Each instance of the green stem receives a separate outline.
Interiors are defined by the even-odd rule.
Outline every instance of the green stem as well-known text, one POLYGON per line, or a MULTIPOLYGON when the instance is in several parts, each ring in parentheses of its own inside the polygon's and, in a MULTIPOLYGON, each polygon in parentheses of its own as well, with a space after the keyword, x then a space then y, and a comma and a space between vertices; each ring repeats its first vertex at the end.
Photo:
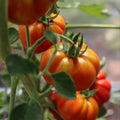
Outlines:
POLYGON ((36 98, 36 94, 33 93, 35 93, 34 90, 35 82, 32 80, 34 79, 32 75, 27 74, 23 74, 25 75, 20 76, 22 82, 26 91, 30 98, 34 97, 35 98, 36 98))
POLYGON ((16 77, 11 77, 11 91, 10 102, 9 115, 9 120, 10 118, 11 112, 14 107, 15 100, 16 90, 18 82, 18 78, 16 77))
POLYGON ((43 98, 50 93, 50 91, 52 87, 51 85, 48 85, 46 89, 42 92, 39 94, 39 99, 42 98, 43 98))
POLYGON ((46 73, 47 74, 49 75, 50 73, 49 74, 48 70, 52 62, 57 51, 57 47, 58 46, 54 45, 55 49, 49 61, 48 62, 48 63, 42 72, 41 71, 38 75, 39 78, 46 73))
POLYGON ((35 49, 37 47, 44 41, 46 37, 44 36, 42 37, 36 41, 33 45, 33 47, 32 45, 29 49, 28 47, 28 53, 27 51, 28 57, 31 57, 33 52, 35 49))
POLYGON ((70 38, 65 36, 66 35, 60 35, 61 38, 70 43, 73 44, 73 42, 70 38))
POLYGON ((92 29, 90 28, 97 29, 120 29, 120 25, 116 25, 106 24, 67 24, 66 28, 69 29, 74 29, 85 28, 89 29, 88 28, 92 29))
POLYGON ((10 55, 10 51, 11 51, 9 40, 8 37, 8 33, 7 18, 7 8, 8 0, 0 0, 0 59, 1 57, 4 61, 6 57, 9 53, 10 55))
POLYGON ((27 43, 28 49, 31 45, 30 40, 29 28, 27 24, 26 26, 26 35, 27 43))

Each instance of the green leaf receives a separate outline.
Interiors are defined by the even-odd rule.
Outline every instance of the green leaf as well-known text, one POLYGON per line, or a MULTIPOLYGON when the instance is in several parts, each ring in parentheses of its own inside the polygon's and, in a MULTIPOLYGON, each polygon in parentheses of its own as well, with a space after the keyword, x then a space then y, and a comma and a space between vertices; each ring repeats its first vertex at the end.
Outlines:
POLYGON ((31 99, 29 103, 23 103, 17 106, 13 109, 11 113, 10 120, 42 120, 41 117, 42 117, 41 114, 42 116, 41 112, 42 112, 40 104, 35 100, 31 99))
POLYGON ((13 109, 10 116, 10 120, 25 120, 24 117, 28 107, 28 104, 26 103, 21 103, 23 104, 19 105, 13 109))
POLYGON ((105 18, 111 16, 107 13, 103 12, 104 8, 104 6, 103 5, 99 5, 93 4, 91 5, 82 5, 78 6, 78 10, 79 9, 84 12, 92 16, 93 16, 100 18, 105 18))
POLYGON ((64 72, 58 72, 60 73, 52 74, 52 78, 54 79, 55 86, 58 93, 62 96, 68 99, 75 99, 76 97, 76 91, 73 80, 71 79, 69 75, 68 75, 64 72))
POLYGON ((25 119, 23 120, 34 120, 32 119, 37 120, 42 120, 42 116, 41 112, 42 112, 41 106, 37 101, 32 99, 31 101, 30 99, 29 105, 27 111, 25 115, 25 119))
POLYGON ((53 43, 51 44, 55 44, 56 43, 57 35, 52 32, 51 30, 47 29, 44 33, 47 39, 51 42, 53 43))
POLYGON ((17 30, 15 28, 11 27, 9 28, 8 29, 8 34, 9 40, 11 44, 18 40, 19 39, 19 35, 17 30))
POLYGON ((98 118, 99 117, 101 117, 105 115, 107 111, 105 107, 101 107, 99 110, 98 118))
POLYGON ((37 68, 33 61, 32 61, 28 59, 23 58, 20 56, 13 54, 11 54, 7 56, 6 60, 6 64, 8 72, 12 75, 17 75, 29 73, 35 73, 37 68))

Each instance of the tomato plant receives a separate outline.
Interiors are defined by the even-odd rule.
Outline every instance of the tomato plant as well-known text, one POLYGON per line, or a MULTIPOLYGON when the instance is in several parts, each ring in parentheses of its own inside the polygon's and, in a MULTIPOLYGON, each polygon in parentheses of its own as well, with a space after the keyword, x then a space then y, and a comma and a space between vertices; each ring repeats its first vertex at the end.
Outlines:
POLYGON ((50 98, 56 106, 61 116, 61 118, 62 116, 64 120, 96 120, 98 113, 99 110, 97 102, 95 101, 93 97, 85 98, 86 97, 79 92, 76 92, 76 99, 74 100, 69 100, 62 97, 56 92, 52 92, 54 93, 51 93, 50 98))
POLYGON ((98 103, 99 107, 102 107, 104 103, 108 101, 110 97, 111 85, 110 81, 106 79, 106 73, 102 71, 101 70, 97 76, 96 82, 95 82, 91 88, 92 89, 97 89, 98 90, 94 96, 93 96, 98 103))
MULTIPOLYGON (((99 72, 101 68, 100 67, 101 62, 97 54, 94 50, 87 46, 87 39, 86 41, 86 45, 83 41, 83 35, 79 36, 82 31, 85 37, 87 28, 95 28, 104 29, 109 28, 116 29, 120 29, 120 26, 115 25, 93 24, 86 23, 88 21, 83 21, 84 19, 83 13, 79 12, 81 10, 93 16, 106 18, 106 10, 105 6, 99 5, 89 5, 87 1, 87 6, 81 2, 76 4, 76 1, 71 0, 72 4, 65 0, 0 0, 0 63, 2 62, 4 64, 4 68, 0 65, 0 86, 2 81, 4 86, 0 87, 0 119, 18 120, 53 120, 53 117, 58 120, 95 120, 100 117, 105 113, 103 109, 103 104, 109 100, 110 96, 110 92, 111 86, 109 82, 106 78, 106 74, 99 72), (68 11, 71 7, 77 9, 76 13, 78 12, 78 16, 70 15, 71 14, 75 12, 68 11), (54 89, 58 92, 53 93, 49 100, 49 95, 54 89), (67 18, 66 23, 61 15, 63 15, 67 18), (66 10, 61 12, 60 14, 60 10, 66 8, 70 8, 66 10), (77 19, 79 21, 86 24, 81 24, 77 23, 77 19), (91 93, 84 93, 84 91, 89 91, 90 88, 91 93), (67 11, 68 15, 62 13, 67 11), (99 110, 99 115, 98 112, 98 107, 102 107, 99 110), (73 18, 69 21, 70 16, 73 18), (86 28, 85 32, 82 28, 86 28), (94 89, 98 89, 97 93, 94 89), (10 94, 8 94, 8 90, 10 90, 10 94), (70 21, 74 22, 71 25, 70 21), (24 50, 20 47, 23 46, 24 50), (44 77, 46 81, 42 78, 44 77), (91 95, 96 94, 93 96, 91 95)), ((95 37, 100 39, 103 33, 99 33, 100 37, 95 37)), ((94 46, 99 42, 94 41, 94 46)), ((103 46, 100 43, 101 50, 103 46)), ((91 36, 93 36, 93 32, 91 32, 91 36)), ((89 44, 93 42, 89 40, 89 44)), ((104 41, 99 41, 104 44, 104 41)), ((107 41, 106 40, 104 46, 105 46, 107 41)), ((87 15, 85 19, 88 17, 87 15)))
MULTIPOLYGON (((40 38, 44 35, 44 31, 48 28, 52 31, 59 34, 64 34, 65 30, 66 27, 65 22, 62 16, 61 15, 57 15, 58 16, 54 19, 49 21, 48 25, 43 23, 44 22, 37 21, 32 24, 27 27, 29 27, 30 41, 31 46, 40 38)), ((19 33, 20 39, 24 48, 27 49, 27 45, 26 30, 26 26, 24 25, 20 25, 19 28, 19 33)), ((39 53, 48 49, 52 44, 49 40, 46 39, 46 40, 41 43, 34 51, 34 53, 39 53)), ((53 14, 51 14, 50 17, 56 16, 53 14)))
POLYGON ((49 9, 57 0, 8 0, 8 17, 9 21, 10 21, 17 24, 30 24, 34 22, 40 17, 44 15, 45 15, 45 14, 49 9))
MULTIPOLYGON (((75 58, 70 57, 63 49, 63 44, 61 43, 59 47, 59 49, 56 54, 49 68, 49 72, 52 73, 56 73, 62 71, 63 71, 70 75, 72 78, 76 87, 76 90, 84 90, 91 86, 95 81, 96 77, 96 76, 99 71, 100 64, 99 63, 99 59, 97 55, 92 49, 88 48, 87 49, 83 54, 75 58)), ((43 53, 40 59, 40 67, 42 71, 48 63, 55 49, 54 46, 53 46, 48 49, 48 50, 43 53)), ((49 76, 48 75, 44 75, 45 80, 49 82, 50 84, 54 85, 53 79, 49 76)), ((81 51, 85 48, 85 46, 84 44, 81 51)))

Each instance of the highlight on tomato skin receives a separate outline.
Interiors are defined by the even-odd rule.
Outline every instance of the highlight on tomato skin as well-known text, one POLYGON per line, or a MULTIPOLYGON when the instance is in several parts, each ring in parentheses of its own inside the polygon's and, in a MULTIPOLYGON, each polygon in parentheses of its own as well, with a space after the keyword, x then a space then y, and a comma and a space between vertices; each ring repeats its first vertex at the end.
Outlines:
MULTIPOLYGON (((82 54, 82 55, 75 58, 73 58, 69 57, 63 49, 63 45, 61 41, 61 44, 59 46, 60 50, 58 51, 57 52, 49 68, 49 72, 51 73, 55 73, 63 71, 67 73, 73 80, 77 91, 80 91, 88 89, 95 81, 96 80, 96 76, 99 71, 98 71, 100 67, 100 63, 99 59, 97 55, 92 49, 88 48, 85 53, 82 54)), ((40 70, 42 71, 45 67, 50 59, 54 51, 54 46, 52 46, 42 54, 40 60, 40 70)), ((53 79, 49 76, 45 74, 44 77, 46 81, 54 86, 54 82, 53 79)))
POLYGON ((8 0, 8 19, 9 21, 14 23, 17 24, 21 24, 25 25, 28 24, 32 24, 34 22, 40 17, 44 16, 47 11, 51 8, 51 6, 57 2, 57 0, 8 0))
POLYGON ((100 108, 101 107, 105 104, 105 103, 109 101, 111 92, 111 84, 109 80, 107 80, 106 75, 106 73, 102 71, 101 70, 97 76, 96 81, 95 83, 94 83, 90 89, 94 89, 98 90, 94 96, 93 95, 94 98, 97 102, 100 108))
POLYGON ((76 96, 77 96, 75 100, 69 100, 60 96, 57 92, 56 93, 55 91, 50 94, 50 99, 55 105, 62 118, 65 120, 96 120, 99 110, 98 104, 97 103, 93 97, 85 98, 80 92, 76 92, 76 96))
MULTIPOLYGON (((66 30, 66 26, 64 18, 59 14, 58 16, 57 14, 57 17, 51 21, 50 20, 49 26, 40 21, 39 20, 28 26, 29 29, 30 39, 31 46, 39 39, 44 35, 44 31, 48 28, 47 27, 53 32, 60 34, 64 34, 65 30, 66 30)), ((20 25, 19 28, 19 34, 20 40, 24 48, 26 49, 28 48, 27 46, 26 31, 26 26, 24 25, 20 25)), ((34 54, 38 54, 46 50, 51 46, 53 45, 49 40, 45 39, 34 51, 34 54)), ((51 14, 51 17, 55 16, 55 14, 51 14)))

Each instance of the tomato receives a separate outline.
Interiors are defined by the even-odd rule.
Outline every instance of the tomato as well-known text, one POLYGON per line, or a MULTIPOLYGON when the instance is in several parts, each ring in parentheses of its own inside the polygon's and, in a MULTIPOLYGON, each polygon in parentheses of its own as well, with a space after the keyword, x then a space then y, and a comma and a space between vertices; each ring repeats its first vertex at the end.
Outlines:
POLYGON ((58 0, 8 0, 8 17, 9 21, 10 21, 17 24, 31 24, 37 20, 37 19, 45 14, 51 6, 53 4, 58 0))
MULTIPOLYGON (((59 47, 59 49, 56 54, 49 68, 49 72, 51 73, 55 73, 63 71, 67 73, 73 80, 76 87, 76 90, 80 91, 83 90, 87 89, 89 87, 95 82, 97 74, 98 74, 100 66, 100 62, 98 57, 97 55, 92 49, 88 48, 87 49, 82 55, 75 58, 68 56, 64 50, 63 52, 63 44, 61 43, 59 47)), ((40 62, 40 69, 43 70, 46 66, 52 55, 55 49, 54 50, 54 46, 51 47, 41 55, 40 62)), ((44 77, 47 82, 53 85, 54 85, 54 83, 53 79, 49 76, 45 74, 44 77)), ((84 46, 83 47, 84 49, 84 46)))
MULTIPOLYGON (((31 45, 32 45, 40 38, 44 35, 44 32, 48 26, 50 30, 54 32, 59 34, 63 34, 65 31, 66 26, 65 23, 64 18, 60 15, 59 14, 56 18, 51 21, 49 26, 39 21, 34 22, 33 24, 29 25, 29 29, 30 39, 31 45)), ((27 49, 26 33, 26 26, 24 25, 20 25, 19 28, 19 33, 20 39, 24 48, 27 49)), ((40 44, 34 51, 34 53, 39 53, 44 51, 48 49, 52 44, 49 40, 46 40, 40 44)), ((52 17, 55 14, 51 14, 52 17)))
POLYGON ((95 101, 93 97, 85 98, 80 92, 76 92, 76 99, 74 100, 69 100, 60 96, 57 92, 53 92, 52 94, 51 92, 50 98, 51 100, 55 105, 62 118, 65 120, 96 120, 99 110, 97 102, 95 101))
POLYGON ((61 120, 59 119, 60 117, 56 111, 54 109, 50 108, 49 107, 49 112, 53 115, 54 119, 55 120, 61 120))
POLYGON ((97 89, 98 90, 94 96, 93 96, 96 100, 98 103, 99 107, 102 107, 104 103, 108 101, 110 97, 111 85, 110 81, 106 79, 106 74, 102 71, 101 70, 97 76, 97 80, 96 81, 91 88, 92 89, 97 89))

